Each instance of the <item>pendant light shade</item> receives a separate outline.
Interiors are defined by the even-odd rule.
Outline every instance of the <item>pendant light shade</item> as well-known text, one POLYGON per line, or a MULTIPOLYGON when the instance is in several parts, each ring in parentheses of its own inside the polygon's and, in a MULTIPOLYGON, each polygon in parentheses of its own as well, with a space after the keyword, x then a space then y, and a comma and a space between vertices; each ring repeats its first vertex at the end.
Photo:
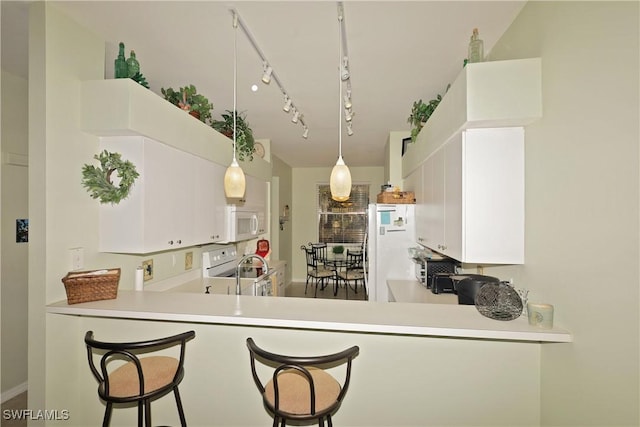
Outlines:
POLYGON ((338 5, 339 32, 340 44, 340 57, 338 70, 339 94, 338 99, 339 111, 338 115, 339 125, 339 156, 335 166, 333 167, 330 178, 330 187, 332 199, 340 202, 348 200, 350 196, 352 182, 350 172, 342 157, 342 76, 342 64, 343 56, 342 49, 343 35, 342 30, 343 10, 341 1, 338 5))
POLYGON ((237 42, 237 32, 238 20, 237 15, 233 12, 234 42, 234 73, 233 102, 234 106, 233 113, 233 157, 230 165, 225 172, 224 181, 224 187, 226 198, 242 198, 245 192, 246 184, 244 173, 236 159, 236 145, 237 123, 237 42))
POLYGON ((337 201, 344 201, 349 200, 352 183, 350 171, 344 162, 342 156, 340 156, 337 161, 336 165, 333 167, 330 178, 330 187, 332 198, 337 201))
POLYGON ((236 159, 234 158, 231 164, 226 170, 224 178, 224 184, 225 194, 227 198, 241 198, 244 196, 246 183, 245 176, 236 159))

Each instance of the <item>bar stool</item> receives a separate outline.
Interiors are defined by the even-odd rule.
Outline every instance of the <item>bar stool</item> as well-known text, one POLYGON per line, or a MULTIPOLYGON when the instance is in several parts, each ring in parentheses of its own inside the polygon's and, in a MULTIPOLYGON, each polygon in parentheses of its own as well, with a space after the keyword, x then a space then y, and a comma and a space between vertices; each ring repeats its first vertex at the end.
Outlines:
POLYGON ((88 331, 84 339, 87 349, 88 360, 91 371, 99 383, 98 392, 99 397, 106 402, 106 407, 102 426, 107 427, 109 425, 114 404, 138 403, 138 427, 142 427, 144 411, 145 427, 151 427, 151 401, 173 390, 175 398, 182 427, 187 426, 180 397, 178 387, 184 376, 184 359, 186 342, 195 337, 195 332, 191 331, 164 338, 138 342, 116 343, 98 341, 93 338, 93 331, 88 331), (167 356, 154 356, 140 357, 138 356, 157 350, 162 350, 180 345, 179 359, 167 356), (94 358, 99 358, 99 370, 94 362, 94 358), (111 362, 119 366, 109 368, 111 362))
POLYGON ((308 357, 279 355, 263 350, 256 345, 252 338, 247 338, 246 342, 250 353, 251 370, 256 385, 262 395, 264 404, 273 415, 273 427, 277 427, 279 422, 281 427, 286 425, 287 420, 302 421, 318 420, 320 426, 324 426, 324 419, 332 427, 332 421, 331 417, 339 408, 348 388, 350 380, 352 360, 359 352, 359 346, 354 346, 337 353, 321 356, 312 356, 308 357), (270 380, 264 385, 256 371, 256 359, 268 367, 275 368, 270 380), (346 363, 345 377, 342 385, 331 375, 320 367, 334 367, 346 363))

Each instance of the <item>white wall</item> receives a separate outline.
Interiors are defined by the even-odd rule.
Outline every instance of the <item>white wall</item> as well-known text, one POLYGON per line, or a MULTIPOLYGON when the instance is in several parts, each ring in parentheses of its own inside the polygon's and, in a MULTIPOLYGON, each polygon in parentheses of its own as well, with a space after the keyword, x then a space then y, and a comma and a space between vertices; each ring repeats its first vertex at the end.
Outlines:
POLYGON ((292 242, 292 221, 286 221, 281 231, 279 221, 279 216, 282 215, 285 205, 290 206, 290 212, 293 212, 292 175, 292 168, 276 156, 271 156, 273 167, 272 173, 278 185, 278 200, 272 207, 272 213, 279 215, 273 218, 271 231, 272 239, 277 241, 278 254, 276 258, 286 261, 288 264, 286 269, 285 280, 286 284, 290 283, 292 275, 291 269, 292 253, 295 252, 295 246, 292 242))
POLYGON ((25 390, 27 382, 27 317, 28 243, 16 243, 16 219, 28 219, 28 181, 27 152, 28 134, 27 81, 15 75, 2 71, 1 84, 1 131, 2 135, 1 196, 1 254, 0 278, 2 298, 1 315, 2 363, 1 382, 2 400, 4 401, 25 390))
POLYGON ((403 139, 410 137, 410 132, 406 131, 393 131, 389 133, 385 149, 384 183, 390 182, 394 187, 398 186, 401 190, 405 190, 402 186, 403 182, 402 157, 402 151, 403 139))
POLYGON ((529 2, 491 53, 491 60, 542 57, 543 118, 526 128, 526 264, 516 268, 503 267, 493 270, 501 277, 515 277, 516 284, 530 289, 530 300, 555 304, 557 323, 574 333, 573 344, 542 345, 541 368, 541 425, 606 426, 639 425, 639 339, 639 174, 639 105, 639 2, 529 2))
MULTIPOLYGON (((293 198, 291 226, 293 231, 292 238, 292 282, 306 282, 306 261, 303 252, 299 249, 301 245, 305 245, 309 242, 318 242, 318 193, 317 189, 319 184, 328 184, 332 168, 293 168, 292 177, 293 198)), ((384 167, 351 167, 350 170, 353 184, 370 184, 370 201, 375 204, 376 196, 380 192, 380 187, 384 182, 384 167)))
POLYGON ((29 74, 29 117, 35 118, 29 122, 29 216, 30 220, 29 267, 29 408, 45 408, 46 353, 44 347, 47 328, 44 312, 45 304, 66 299, 66 294, 61 280, 71 268, 68 252, 70 248, 84 248, 84 270, 117 267, 122 268, 119 289, 133 289, 135 269, 144 260, 152 258, 154 262, 154 278, 149 284, 184 273, 185 252, 193 251, 193 270, 197 275, 201 265, 201 254, 207 247, 196 247, 141 256, 98 252, 98 231, 99 203, 91 198, 81 184, 81 169, 83 164, 95 164, 93 157, 98 151, 98 137, 80 131, 80 83, 86 80, 103 79, 105 74, 105 41, 60 12, 54 2, 35 2, 31 7, 30 17, 29 74))

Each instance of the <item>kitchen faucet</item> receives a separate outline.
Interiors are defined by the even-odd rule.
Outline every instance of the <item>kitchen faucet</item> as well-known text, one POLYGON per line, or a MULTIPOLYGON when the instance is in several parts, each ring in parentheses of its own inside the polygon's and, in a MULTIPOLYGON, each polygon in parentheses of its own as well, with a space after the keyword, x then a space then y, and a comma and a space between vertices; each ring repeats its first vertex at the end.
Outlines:
POLYGON ((260 260, 263 264, 264 274, 268 273, 269 269, 267 261, 261 256, 256 254, 249 254, 241 258, 236 268, 236 295, 241 295, 241 284, 240 269, 245 261, 254 257, 260 260))

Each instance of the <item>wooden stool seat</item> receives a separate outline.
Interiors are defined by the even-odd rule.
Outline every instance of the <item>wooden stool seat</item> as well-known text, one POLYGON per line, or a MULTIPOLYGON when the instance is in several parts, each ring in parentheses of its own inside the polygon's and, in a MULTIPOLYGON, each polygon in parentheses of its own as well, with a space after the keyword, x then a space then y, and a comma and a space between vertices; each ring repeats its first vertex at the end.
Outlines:
MULTIPOLYGON (((150 393, 166 387, 171 386, 179 366, 179 360, 172 357, 162 356, 151 356, 153 357, 140 358, 144 380, 144 394, 150 393)), ((110 375, 110 386, 109 395, 116 397, 127 397, 138 396, 140 392, 140 385, 137 368, 133 362, 129 362, 115 370, 110 375)))
MULTIPOLYGON (((311 415, 311 401, 309 384, 305 376, 300 371, 293 369, 288 369, 281 372, 278 376, 278 383, 280 391, 279 395, 280 401, 279 407, 280 411, 296 415, 311 415)), ((340 385, 336 379, 321 369, 310 367, 308 370, 312 377, 315 388, 315 410, 319 412, 325 411, 339 403, 338 399, 341 389, 340 385)), ((275 408, 275 396, 273 380, 270 380, 265 387, 264 398, 275 408)))

